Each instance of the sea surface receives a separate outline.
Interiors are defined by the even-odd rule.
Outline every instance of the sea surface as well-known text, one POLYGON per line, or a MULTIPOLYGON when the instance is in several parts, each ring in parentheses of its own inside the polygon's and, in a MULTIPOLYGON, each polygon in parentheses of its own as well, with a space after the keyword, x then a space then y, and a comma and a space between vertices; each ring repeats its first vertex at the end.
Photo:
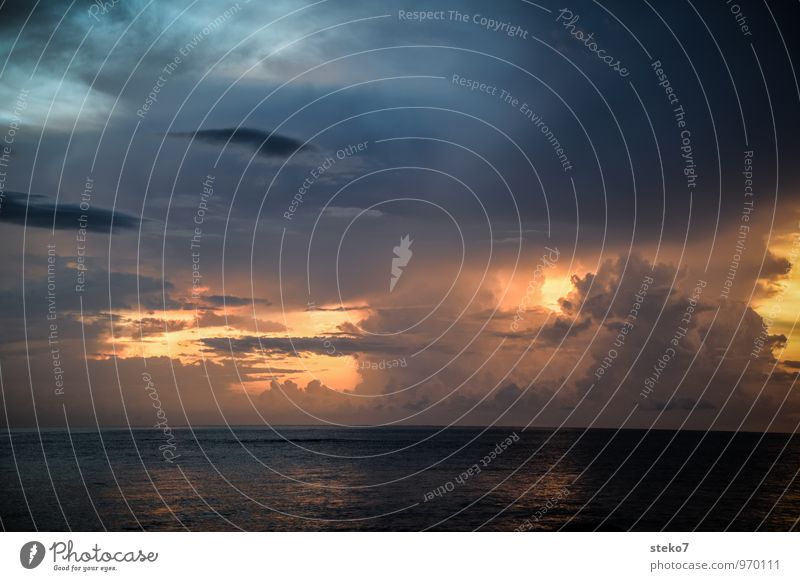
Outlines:
POLYGON ((99 531, 106 530, 244 530, 267 531, 324 530, 527 530, 640 530, 709 531, 800 530, 800 437, 776 434, 578 429, 526 430, 511 428, 421 428, 240 427, 176 429, 169 444, 161 431, 144 429, 82 430, 0 430, 0 517, 3 530, 99 531))

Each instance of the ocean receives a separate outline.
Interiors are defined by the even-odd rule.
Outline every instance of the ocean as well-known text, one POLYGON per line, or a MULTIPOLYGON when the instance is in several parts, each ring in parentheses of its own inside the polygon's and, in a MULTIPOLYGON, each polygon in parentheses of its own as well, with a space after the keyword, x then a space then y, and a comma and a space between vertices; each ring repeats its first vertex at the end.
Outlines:
POLYGON ((645 531, 797 530, 800 516, 800 437, 781 434, 580 429, 458 428, 213 427, 175 429, 173 440, 167 441, 161 431, 151 429, 65 430, 3 430, 0 434, 0 524, 7 531, 247 530, 252 531, 422 531, 554 531, 558 530, 645 531))

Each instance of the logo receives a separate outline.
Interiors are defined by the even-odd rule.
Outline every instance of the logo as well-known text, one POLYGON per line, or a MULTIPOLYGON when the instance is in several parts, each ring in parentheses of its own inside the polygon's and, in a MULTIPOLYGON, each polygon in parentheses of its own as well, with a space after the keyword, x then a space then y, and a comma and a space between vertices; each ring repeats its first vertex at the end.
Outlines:
POLYGON ((45 556, 45 548, 42 543, 35 541, 24 543, 20 551, 20 561, 23 567, 27 569, 33 569, 40 565, 45 556))
POLYGON ((402 269, 407 266, 413 254, 410 247, 414 240, 410 240, 410 236, 408 234, 401 238, 399 246, 395 246, 393 249, 395 255, 392 259, 391 272, 391 276, 389 288, 391 293, 403 272, 402 269))

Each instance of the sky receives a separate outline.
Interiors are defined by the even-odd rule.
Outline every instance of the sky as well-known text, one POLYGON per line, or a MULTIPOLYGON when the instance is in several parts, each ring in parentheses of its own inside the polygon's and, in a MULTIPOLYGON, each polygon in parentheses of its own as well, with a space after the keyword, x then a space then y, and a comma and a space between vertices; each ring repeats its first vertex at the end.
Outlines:
POLYGON ((800 213, 798 41, 790 26, 800 16, 797 4, 698 2, 508 2, 299 1, 48 2, 0 4, 0 245, 3 262, 0 297, 2 426, 150 426, 167 418, 171 425, 487 425, 795 431, 800 421, 800 339, 794 329, 800 309, 800 213))

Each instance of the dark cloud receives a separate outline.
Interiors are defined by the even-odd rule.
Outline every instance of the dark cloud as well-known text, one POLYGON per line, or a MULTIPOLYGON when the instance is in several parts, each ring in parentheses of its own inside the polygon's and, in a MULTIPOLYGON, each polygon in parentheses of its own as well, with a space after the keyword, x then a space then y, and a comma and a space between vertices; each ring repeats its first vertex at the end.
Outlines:
POLYGON ((115 229, 122 229, 138 227, 139 217, 119 211, 114 211, 103 208, 91 207, 86 210, 81 209, 79 204, 59 202, 56 208, 56 200, 47 196, 33 194, 29 195, 17 192, 7 192, 0 208, 0 221, 40 228, 77 229, 79 219, 85 215, 88 231, 102 230, 107 231, 112 224, 115 229))
POLYGON ((363 335, 363 330, 352 322, 347 321, 336 326, 339 332, 335 334, 338 335, 342 334, 352 336, 359 336, 363 335))
POLYGON ((246 336, 232 339, 226 338, 207 338, 202 341, 205 345, 214 350, 221 352, 247 353, 264 351, 270 353, 289 355, 298 355, 302 353, 313 353, 321 355, 347 355, 370 352, 385 352, 390 347, 379 341, 371 341, 338 336, 294 337, 268 337, 246 336))
POLYGON ((552 323, 543 329, 540 337, 546 344, 555 345, 570 337, 574 337, 582 331, 588 329, 591 325, 591 321, 588 317, 582 321, 577 322, 565 318, 557 317, 552 323))
POLYGON ((330 307, 316 306, 307 308, 306 311, 340 312, 355 311, 367 310, 372 308, 366 305, 361 305, 359 306, 346 306, 330 307))
POLYGON ((785 336, 764 334, 764 319, 750 306, 737 301, 716 302, 719 281, 709 281, 702 295, 697 296, 696 280, 680 269, 674 287, 671 280, 676 267, 637 259, 608 261, 595 273, 573 278, 574 289, 569 295, 569 311, 590 314, 602 326, 589 348, 591 355, 582 378, 576 378, 577 393, 588 392, 589 409, 595 405, 604 405, 606 414, 616 414, 622 408, 608 405, 609 398, 620 398, 620 402, 639 402, 640 421, 646 425, 656 420, 671 426, 680 421, 692 429, 736 429, 738 418, 747 416, 748 429, 763 429, 764 415, 746 416, 754 403, 773 410, 781 404, 773 394, 762 390, 766 378, 773 387, 790 384, 790 376, 783 377, 771 369, 785 344, 785 336), (620 320, 625 316, 644 277, 655 279, 626 335, 621 334, 620 320), (687 311, 694 301, 693 311, 687 311))
POLYGON ((573 290, 559 301, 565 313, 573 315, 590 316, 595 320, 609 323, 619 318, 624 319, 630 311, 633 299, 644 283, 648 284, 647 293, 651 303, 663 304, 673 291, 673 282, 685 273, 670 265, 664 264, 652 265, 639 254, 604 261, 596 273, 588 273, 581 277, 575 274, 572 278, 573 290))
POLYGON ((169 332, 173 332, 182 330, 193 327, 193 323, 189 321, 173 320, 151 317, 145 317, 138 321, 134 320, 128 320, 127 322, 131 337, 136 338, 152 336, 157 336, 169 332))
POLYGON ((567 318, 556 316, 553 321, 538 328, 521 332, 497 332, 494 336, 503 337, 509 339, 527 341, 535 341, 544 346, 557 346, 565 340, 576 336, 581 332, 592 327, 592 318, 586 317, 581 320, 572 320, 567 318))
POLYGON ((793 265, 791 263, 787 258, 778 256, 768 250, 764 259, 764 264, 759 273, 762 278, 770 278, 781 279, 788 275, 793 265))
POLYGON ((168 134, 172 137, 185 138, 191 138, 211 144, 232 144, 241 146, 253 151, 264 157, 287 157, 298 151, 315 150, 314 146, 309 144, 304 145, 300 140, 269 131, 240 127, 242 128, 227 128, 200 130, 193 132, 173 132, 168 134))
POLYGON ((267 299, 262 298, 242 297, 231 295, 209 295, 203 297, 203 301, 214 306, 232 306, 232 307, 249 305, 253 304, 270 305, 273 303, 267 299))

